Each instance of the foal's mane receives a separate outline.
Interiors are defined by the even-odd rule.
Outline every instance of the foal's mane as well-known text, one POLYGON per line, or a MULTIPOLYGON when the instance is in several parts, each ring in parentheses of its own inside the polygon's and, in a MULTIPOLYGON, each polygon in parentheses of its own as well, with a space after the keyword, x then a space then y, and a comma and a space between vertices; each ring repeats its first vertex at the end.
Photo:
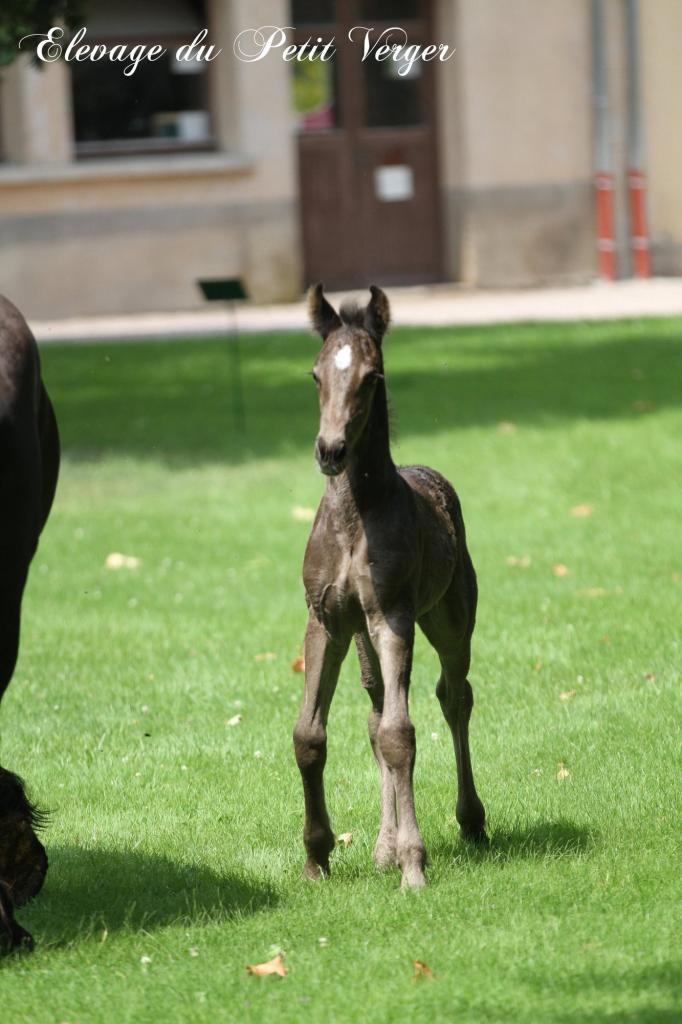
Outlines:
POLYGON ((343 302, 339 309, 339 317, 344 325, 352 327, 360 327, 364 328, 366 323, 365 318, 365 309, 359 305, 357 301, 350 299, 343 302))

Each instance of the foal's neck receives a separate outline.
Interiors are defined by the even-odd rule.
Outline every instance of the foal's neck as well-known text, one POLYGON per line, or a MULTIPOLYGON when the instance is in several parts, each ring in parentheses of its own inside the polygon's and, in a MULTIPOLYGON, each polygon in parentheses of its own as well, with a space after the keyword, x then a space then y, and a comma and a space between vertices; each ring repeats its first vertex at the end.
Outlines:
POLYGON ((327 490, 334 503, 342 506, 350 513, 354 511, 360 514, 385 496, 397 474, 390 450, 388 407, 385 383, 383 379, 377 382, 373 401, 367 424, 360 438, 349 456, 346 468, 339 476, 328 478, 327 490))

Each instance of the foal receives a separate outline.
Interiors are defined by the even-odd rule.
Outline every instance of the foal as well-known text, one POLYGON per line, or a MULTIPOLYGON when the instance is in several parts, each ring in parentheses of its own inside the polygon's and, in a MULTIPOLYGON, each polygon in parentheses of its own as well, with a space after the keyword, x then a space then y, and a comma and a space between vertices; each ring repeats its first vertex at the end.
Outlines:
MULTIPOLYGON (((53 409, 41 379, 37 346, 23 317, 9 301, 0 296, 0 699, 11 680, 18 654, 21 602, 29 567, 54 497, 59 465, 59 437, 53 409)), ((26 798, 21 781, 16 775, 0 767, 0 954, 22 946, 32 946, 32 938, 14 920, 14 908, 34 896, 40 890, 47 868, 46 854, 33 829, 40 817, 26 798)))
POLYGON ((309 616, 305 639, 305 692, 293 739, 304 788, 306 877, 329 873, 329 855, 335 844, 325 804, 323 774, 326 758, 326 723, 339 672, 353 636, 359 657, 362 683, 370 698, 369 735, 381 778, 381 825, 373 856, 378 866, 399 865, 403 887, 423 887, 426 854, 415 816, 412 779, 416 752, 415 731, 408 714, 408 694, 416 622, 439 654, 441 673, 436 692, 454 740, 458 779, 457 819, 465 839, 486 842, 484 808, 475 790, 468 743, 468 724, 474 698, 467 677, 477 598, 476 577, 467 548, 459 500, 450 484, 434 470, 421 466, 395 467, 390 454, 388 413, 381 344, 391 318, 385 293, 373 286, 367 308, 343 307, 338 315, 316 285, 309 295, 312 324, 324 341, 312 374, 319 391, 321 418, 314 450, 319 467, 328 479, 306 549, 303 572, 309 616))

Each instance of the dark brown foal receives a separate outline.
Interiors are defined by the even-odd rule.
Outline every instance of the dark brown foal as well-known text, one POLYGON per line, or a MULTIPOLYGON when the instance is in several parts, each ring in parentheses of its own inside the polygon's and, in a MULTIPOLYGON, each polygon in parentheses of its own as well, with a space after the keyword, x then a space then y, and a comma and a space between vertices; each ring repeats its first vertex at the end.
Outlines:
POLYGON ((328 479, 306 549, 303 572, 309 615, 305 641, 305 694, 294 734, 296 758, 302 775, 305 804, 306 875, 312 879, 328 873, 334 839, 326 809, 323 783, 327 719, 342 662, 354 637, 364 686, 372 703, 368 731, 381 776, 381 824, 374 855, 378 866, 399 865, 406 888, 424 885, 425 849, 415 816, 413 784, 415 732, 408 713, 408 694, 416 622, 439 654, 442 669, 436 692, 453 737, 458 772, 457 818, 464 838, 485 842, 485 810, 475 790, 467 733, 474 696, 467 678, 477 599, 476 577, 467 548, 459 500, 450 484, 436 471, 422 466, 396 467, 391 459, 386 391, 381 344, 390 320, 387 296, 374 286, 367 308, 343 307, 337 315, 318 284, 310 293, 311 323, 325 341, 312 371, 320 396, 320 427, 314 448, 318 465, 328 479))

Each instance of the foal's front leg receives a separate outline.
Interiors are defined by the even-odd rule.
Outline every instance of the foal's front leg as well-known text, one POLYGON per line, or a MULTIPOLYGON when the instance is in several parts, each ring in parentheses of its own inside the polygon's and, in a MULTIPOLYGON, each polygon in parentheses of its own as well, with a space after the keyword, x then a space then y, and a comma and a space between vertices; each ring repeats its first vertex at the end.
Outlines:
POLYGON ((421 888, 425 883, 424 872, 426 852, 416 819, 413 791, 413 774, 416 752, 415 731, 408 714, 408 697, 414 638, 414 618, 407 612, 399 612, 370 623, 370 637, 378 655, 384 684, 384 706, 377 734, 377 742, 394 782, 398 819, 398 827, 396 843, 396 858, 402 872, 402 884, 404 888, 421 888))
POLYGON ((293 734, 296 758, 302 777, 305 807, 304 843, 308 855, 303 875, 313 880, 329 873, 329 856, 335 844, 325 803, 323 776, 326 759, 326 724, 341 665, 348 648, 350 637, 332 638, 311 611, 305 637, 305 689, 302 707, 293 734))
POLYGON ((397 823, 395 787, 392 774, 383 756, 377 737, 384 706, 384 686, 378 659, 373 647, 365 634, 357 633, 355 638, 361 672, 361 681, 370 698, 372 705, 368 720, 368 731, 373 752, 379 768, 381 787, 381 817, 379 833, 374 849, 374 859, 377 866, 381 869, 397 863, 396 856, 397 823))

